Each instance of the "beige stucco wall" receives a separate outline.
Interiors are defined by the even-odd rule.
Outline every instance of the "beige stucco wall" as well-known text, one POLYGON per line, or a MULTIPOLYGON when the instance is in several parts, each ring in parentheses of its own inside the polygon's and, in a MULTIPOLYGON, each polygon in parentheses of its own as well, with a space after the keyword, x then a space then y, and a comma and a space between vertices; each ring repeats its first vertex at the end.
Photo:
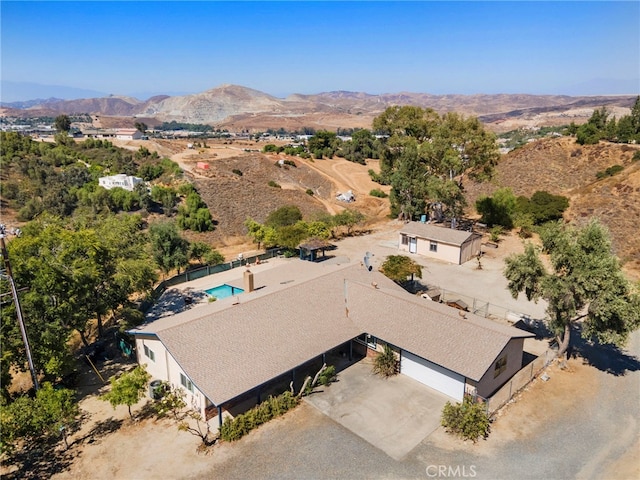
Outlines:
MULTIPOLYGON (((437 242, 437 251, 435 252, 430 251, 430 240, 419 237, 417 237, 416 253, 424 256, 458 264, 460 252, 459 247, 441 242, 437 242)), ((399 239, 399 250, 409 252, 410 244, 402 245, 402 238, 403 234, 400 234, 399 239)))
MULTIPOLYGON (((485 398, 489 396, 504 384, 516 373, 521 369, 522 365, 524 338, 514 338, 509 342, 497 357, 478 383, 475 385, 477 389, 477 394, 485 398), (507 363, 506 368, 501 374, 494 378, 495 362, 506 354, 507 356, 507 363)), ((474 382, 466 381, 470 384, 474 384, 474 382)))
POLYGON ((205 417, 205 409, 207 405, 206 397, 198 390, 195 383, 193 387, 193 393, 185 389, 180 382, 180 372, 188 377, 165 347, 160 340, 155 337, 146 338, 140 337, 136 337, 136 347, 138 363, 142 365, 146 365, 146 370, 152 376, 151 380, 160 380, 168 382, 175 388, 182 388, 186 395, 184 399, 187 405, 200 412, 203 417, 205 417), (155 361, 153 361, 145 355, 144 348, 145 345, 154 352, 155 361))

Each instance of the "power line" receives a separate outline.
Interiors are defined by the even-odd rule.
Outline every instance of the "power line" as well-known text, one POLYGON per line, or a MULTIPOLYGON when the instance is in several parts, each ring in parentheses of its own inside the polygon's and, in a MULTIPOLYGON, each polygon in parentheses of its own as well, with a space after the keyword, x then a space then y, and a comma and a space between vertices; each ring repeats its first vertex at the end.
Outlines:
POLYGON ((7 278, 9 282, 16 310, 17 318, 25 347, 26 355, 34 386, 36 392, 39 388, 39 385, 28 339, 18 295, 18 291, 15 284, 13 277, 5 242, 5 229, 4 225, 0 225, 0 248, 2 256, 4 260, 5 271, 4 274, 7 278))

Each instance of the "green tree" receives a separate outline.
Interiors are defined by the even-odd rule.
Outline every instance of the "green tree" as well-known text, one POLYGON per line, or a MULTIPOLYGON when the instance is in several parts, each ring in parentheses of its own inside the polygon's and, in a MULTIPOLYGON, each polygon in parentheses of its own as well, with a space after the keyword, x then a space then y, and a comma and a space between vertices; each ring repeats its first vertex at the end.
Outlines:
POLYGON ((137 130, 144 134, 148 130, 148 126, 145 123, 141 122, 135 122, 134 127, 135 125, 136 130, 137 130))
POLYGON ((344 210, 334 215, 333 220, 334 225, 338 226, 342 226, 346 227, 347 231, 347 235, 351 235, 352 231, 355 226, 363 223, 365 219, 365 215, 360 212, 356 210, 350 209, 344 209, 344 210))
POLYGON ((484 129, 476 117, 465 118, 452 112, 441 116, 431 109, 409 106, 389 108, 374 120, 374 131, 389 136, 381 155, 381 164, 380 180, 392 186, 390 198, 392 213, 404 219, 410 219, 426 211, 429 203, 439 203, 445 206, 444 212, 447 217, 459 216, 465 205, 462 190, 462 180, 465 175, 481 180, 489 178, 499 157, 495 136, 484 129))
POLYGON ((117 377, 111 377, 110 382, 111 390, 99 397, 101 400, 108 401, 114 409, 120 405, 127 405, 130 417, 133 418, 131 407, 144 397, 146 390, 147 384, 152 376, 145 370, 144 366, 139 365, 132 370, 124 373, 117 377))
POLYGON ((174 222, 162 222, 153 224, 150 227, 149 232, 153 255, 154 260, 163 273, 167 274, 174 269, 179 270, 188 265, 189 242, 185 239, 181 237, 174 222))
POLYGON ((413 280, 414 276, 418 278, 422 278, 422 267, 410 258, 403 255, 389 255, 380 268, 380 272, 397 283, 402 285, 406 283, 409 276, 413 280))
MULTIPOLYGON (((34 397, 23 395, 8 404, 0 404, 0 426, 2 433, 2 442, 0 446, 0 451, 5 452, 13 450, 20 439, 32 442, 38 442, 60 435, 61 431, 71 425, 79 411, 72 389, 54 388, 50 382, 44 382, 34 397)), ((66 435, 62 435, 66 445, 66 435)))
POLYGON ((517 200, 511 189, 505 187, 495 191, 492 197, 484 196, 479 198, 476 202, 476 209, 482 216, 481 220, 489 226, 500 225, 508 229, 514 228, 514 215, 516 212, 517 200))
POLYGON ((303 219, 302 213, 298 207, 294 205, 286 205, 271 212, 268 216, 265 222, 265 225, 277 228, 296 224, 299 221, 303 219))
POLYGON ((59 132, 65 132, 65 133, 69 131, 71 126, 71 121, 69 117, 69 116, 62 114, 56 117, 54 121, 54 128, 59 132))
POLYGON ((511 294, 516 298, 519 292, 524 292, 528 300, 536 301, 541 298, 547 301, 547 324, 556 335, 559 346, 558 356, 564 356, 569 346, 572 327, 580 322, 582 327, 582 336, 587 339, 596 339, 600 342, 623 346, 631 332, 640 326, 640 295, 633 292, 630 282, 624 276, 619 262, 612 252, 609 234, 598 221, 594 220, 582 228, 571 227, 557 223, 549 225, 540 232, 544 249, 549 255, 551 271, 547 271, 534 245, 528 244, 523 254, 509 256, 505 261, 505 274, 511 294))

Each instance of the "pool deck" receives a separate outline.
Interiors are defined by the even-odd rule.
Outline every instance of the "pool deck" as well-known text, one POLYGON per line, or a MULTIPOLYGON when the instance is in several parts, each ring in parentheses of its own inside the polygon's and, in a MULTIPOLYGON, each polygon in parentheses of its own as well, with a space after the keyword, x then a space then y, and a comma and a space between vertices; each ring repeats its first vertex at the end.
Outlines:
POLYGON ((337 269, 354 264, 349 258, 342 256, 319 262, 302 261, 297 258, 273 258, 258 264, 253 264, 210 275, 174 286, 165 291, 154 305, 145 315, 145 323, 138 328, 142 330, 155 330, 167 328, 205 316, 243 302, 287 288, 292 282, 301 283, 337 269), (204 290, 225 284, 246 290, 241 294, 211 301, 211 297, 204 290), (254 291, 247 292, 243 281, 244 274, 248 269, 254 276, 254 291))

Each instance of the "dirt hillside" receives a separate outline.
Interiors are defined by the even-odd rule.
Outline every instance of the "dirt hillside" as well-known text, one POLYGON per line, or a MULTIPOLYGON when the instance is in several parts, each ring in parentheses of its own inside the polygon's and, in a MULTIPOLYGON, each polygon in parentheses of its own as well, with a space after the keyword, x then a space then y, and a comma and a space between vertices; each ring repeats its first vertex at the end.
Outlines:
POLYGON ((499 187, 510 187, 516 195, 530 196, 538 190, 545 190, 551 193, 567 196, 570 200, 570 208, 565 214, 565 219, 583 222, 594 216, 598 218, 610 229, 616 253, 626 264, 626 268, 634 278, 640 278, 640 238, 637 234, 640 215, 640 163, 632 160, 633 154, 640 150, 640 146, 615 144, 601 142, 596 145, 578 145, 573 138, 564 137, 539 140, 504 155, 497 167, 494 181, 480 184, 467 182, 465 186, 470 213, 475 213, 475 200, 482 195, 490 195, 499 187), (614 165, 622 165, 624 170, 611 177, 598 180, 596 174, 614 165))

